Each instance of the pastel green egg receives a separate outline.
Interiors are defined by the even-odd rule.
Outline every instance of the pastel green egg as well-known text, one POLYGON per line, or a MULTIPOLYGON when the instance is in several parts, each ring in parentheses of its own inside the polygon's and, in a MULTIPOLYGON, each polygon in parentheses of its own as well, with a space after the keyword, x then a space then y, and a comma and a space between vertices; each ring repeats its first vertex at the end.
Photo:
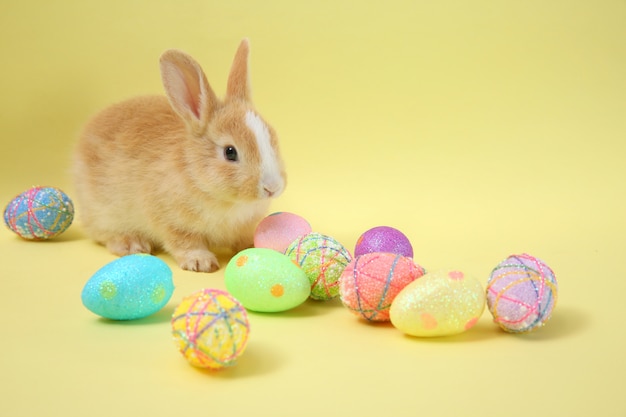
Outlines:
POLYGON ((225 283, 227 291, 240 302, 246 309, 259 312, 278 312, 291 309, 303 303, 309 297, 311 289, 309 281, 303 270, 291 261, 289 257, 272 249, 260 248, 251 248, 240 252, 231 259, 225 270, 225 283))

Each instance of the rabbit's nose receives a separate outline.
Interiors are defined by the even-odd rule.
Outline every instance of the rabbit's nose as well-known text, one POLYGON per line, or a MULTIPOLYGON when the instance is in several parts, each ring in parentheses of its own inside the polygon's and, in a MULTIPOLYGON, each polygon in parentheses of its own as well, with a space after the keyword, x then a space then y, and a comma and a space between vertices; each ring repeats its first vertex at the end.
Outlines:
POLYGON ((282 193, 284 187, 284 183, 281 181, 275 181, 277 182, 272 182, 264 184, 263 187, 263 191, 262 191, 265 198, 271 198, 276 197, 282 193))

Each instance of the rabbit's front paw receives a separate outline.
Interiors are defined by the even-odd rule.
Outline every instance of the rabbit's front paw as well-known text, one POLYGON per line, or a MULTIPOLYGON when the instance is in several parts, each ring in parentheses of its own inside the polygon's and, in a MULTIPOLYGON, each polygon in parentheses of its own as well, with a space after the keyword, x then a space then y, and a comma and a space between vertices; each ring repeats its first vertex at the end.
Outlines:
POLYGON ((149 240, 137 236, 117 236, 106 241, 106 246, 109 251, 116 255, 121 256, 140 253, 150 254, 153 248, 149 240))
POLYGON ((214 272, 218 270, 220 266, 216 256, 211 252, 207 250, 189 250, 191 251, 186 251, 175 256, 176 260, 181 268, 185 270, 200 272, 214 272))

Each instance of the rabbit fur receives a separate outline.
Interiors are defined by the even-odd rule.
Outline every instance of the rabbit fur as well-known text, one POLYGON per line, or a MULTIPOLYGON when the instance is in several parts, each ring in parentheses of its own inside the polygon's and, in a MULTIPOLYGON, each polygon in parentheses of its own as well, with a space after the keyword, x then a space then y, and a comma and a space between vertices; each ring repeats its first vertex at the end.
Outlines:
POLYGON ((219 268, 218 259, 211 249, 226 248, 236 252, 252 245, 255 227, 266 214, 271 200, 282 193, 286 184, 286 175, 276 132, 258 113, 252 105, 248 66, 249 42, 244 38, 237 51, 229 75, 224 100, 217 98, 201 68, 193 58, 179 50, 168 50, 160 57, 160 68, 166 96, 145 96, 133 98, 105 109, 88 122, 81 135, 75 153, 73 174, 82 224, 91 237, 118 256, 166 250, 184 270, 211 272, 219 268))

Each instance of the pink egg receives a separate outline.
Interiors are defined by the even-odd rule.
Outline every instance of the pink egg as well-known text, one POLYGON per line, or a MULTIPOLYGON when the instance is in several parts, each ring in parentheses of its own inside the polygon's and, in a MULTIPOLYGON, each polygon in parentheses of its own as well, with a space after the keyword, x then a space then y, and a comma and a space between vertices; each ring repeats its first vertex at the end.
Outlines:
POLYGON ((414 263, 410 258, 390 253, 368 253, 353 259, 344 270, 339 281, 339 293, 343 305, 356 315, 370 321, 390 321, 389 311, 391 304, 398 293, 406 286, 424 274, 424 269, 414 263))
POLYGON ((262 220, 257 227, 254 236, 254 246, 257 248, 266 248, 275 250, 283 253, 292 242, 300 237, 311 233, 312 229, 307 220, 295 214, 287 212, 278 212, 269 215, 262 220))

